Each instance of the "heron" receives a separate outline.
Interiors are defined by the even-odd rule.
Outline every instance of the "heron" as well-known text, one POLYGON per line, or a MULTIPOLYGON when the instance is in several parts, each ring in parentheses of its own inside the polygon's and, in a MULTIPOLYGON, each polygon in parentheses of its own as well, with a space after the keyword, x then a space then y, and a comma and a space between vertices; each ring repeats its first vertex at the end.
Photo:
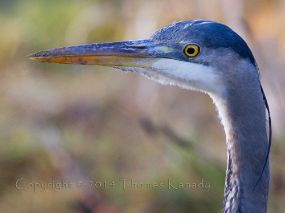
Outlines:
POLYGON ((30 59, 41 62, 69 64, 98 65, 112 67, 120 70, 133 72, 141 74, 164 85, 174 85, 185 89, 198 91, 209 95, 216 107, 225 133, 227 156, 227 163, 224 192, 223 211, 227 213, 242 212, 256 212, 260 213, 267 212, 267 206, 270 176, 269 163, 269 156, 271 141, 271 121, 268 103, 261 85, 259 70, 255 58, 245 40, 229 27, 221 23, 207 20, 188 20, 174 23, 156 31, 149 39, 85 44, 45 50, 31 55, 30 59))

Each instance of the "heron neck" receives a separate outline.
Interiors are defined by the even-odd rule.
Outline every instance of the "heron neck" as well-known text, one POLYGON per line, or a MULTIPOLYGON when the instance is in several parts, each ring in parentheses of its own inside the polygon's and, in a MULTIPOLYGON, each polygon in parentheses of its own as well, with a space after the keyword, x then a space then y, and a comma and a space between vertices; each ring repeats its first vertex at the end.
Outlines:
POLYGON ((258 79, 248 79, 250 82, 243 82, 243 85, 236 87, 232 82, 227 89, 227 93, 223 96, 218 97, 212 96, 213 99, 218 109, 226 134, 227 156, 227 169, 224 194, 224 207, 223 212, 266 212, 267 206, 268 189, 269 183, 269 165, 267 164, 264 172, 260 181, 256 187, 255 186, 260 176, 265 160, 267 146, 266 117, 264 103, 258 79))

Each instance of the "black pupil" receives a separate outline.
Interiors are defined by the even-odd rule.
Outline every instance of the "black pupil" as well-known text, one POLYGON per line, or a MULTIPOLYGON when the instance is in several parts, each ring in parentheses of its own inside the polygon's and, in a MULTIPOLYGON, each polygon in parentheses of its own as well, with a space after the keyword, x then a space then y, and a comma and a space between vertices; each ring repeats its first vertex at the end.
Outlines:
POLYGON ((186 50, 188 54, 192 55, 193 54, 195 53, 195 49, 192 47, 188 47, 190 48, 186 48, 188 49, 186 50))

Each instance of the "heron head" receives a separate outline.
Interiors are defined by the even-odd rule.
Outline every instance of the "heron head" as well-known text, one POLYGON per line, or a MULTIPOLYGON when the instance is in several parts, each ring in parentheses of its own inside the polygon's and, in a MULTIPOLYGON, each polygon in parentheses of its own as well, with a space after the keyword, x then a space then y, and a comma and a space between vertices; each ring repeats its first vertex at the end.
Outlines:
POLYGON ((230 71, 232 66, 236 65, 241 61, 245 61, 247 65, 255 66, 255 60, 249 48, 242 38, 228 27, 222 24, 210 21, 194 20, 196 21, 182 21, 165 27, 156 32, 151 38, 144 40, 104 43, 88 44, 52 49, 39 52, 30 56, 32 60, 44 62, 71 64, 93 64, 113 67, 125 71, 130 71, 139 73, 165 84, 175 85, 189 89, 194 89, 210 93, 220 93, 224 90, 226 80, 234 78, 234 74, 230 71))

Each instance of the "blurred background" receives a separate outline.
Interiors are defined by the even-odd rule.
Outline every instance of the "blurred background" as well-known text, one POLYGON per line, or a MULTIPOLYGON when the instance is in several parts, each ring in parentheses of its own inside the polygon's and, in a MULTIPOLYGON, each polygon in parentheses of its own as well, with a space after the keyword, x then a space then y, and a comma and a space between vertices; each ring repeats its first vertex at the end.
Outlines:
POLYGON ((75 0, 0 0, 0 6, 0 192, 0 212, 94 212, 98 213, 137 212, 163 213, 182 212, 220 212, 222 205, 226 160, 225 137, 211 100, 207 96, 173 87, 163 86, 132 73, 126 74, 115 70, 92 66, 44 64, 29 61, 26 56, 40 50, 74 44, 147 38, 152 35, 154 31, 172 22, 187 19, 209 19, 225 23, 244 37, 253 51, 260 69, 262 82, 270 104, 273 118, 273 143, 271 155, 271 176, 269 212, 284 212, 285 202, 285 133, 284 63, 285 55, 285 0, 235 0, 231 1, 223 0, 162 0, 87 0, 83 1, 75 0))

